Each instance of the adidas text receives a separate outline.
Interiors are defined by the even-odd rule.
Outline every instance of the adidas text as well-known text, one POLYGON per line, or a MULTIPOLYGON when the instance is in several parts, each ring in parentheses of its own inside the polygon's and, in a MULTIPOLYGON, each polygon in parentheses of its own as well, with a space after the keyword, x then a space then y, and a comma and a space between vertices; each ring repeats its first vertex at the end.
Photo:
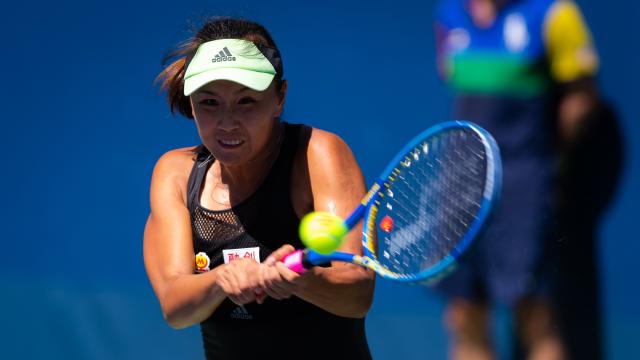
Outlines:
POLYGON ((234 57, 217 57, 213 59, 212 58, 212 62, 216 62, 231 61, 236 61, 236 58, 234 57))
POLYGON ((231 312, 230 316, 231 318, 248 320, 252 320, 253 318, 254 317, 250 314, 248 312, 244 307, 238 307, 231 312))
POLYGON ((224 47, 223 49, 218 52, 212 60, 212 62, 217 63, 215 62, 232 61, 236 61, 236 57, 232 56, 232 54, 227 47, 224 47))

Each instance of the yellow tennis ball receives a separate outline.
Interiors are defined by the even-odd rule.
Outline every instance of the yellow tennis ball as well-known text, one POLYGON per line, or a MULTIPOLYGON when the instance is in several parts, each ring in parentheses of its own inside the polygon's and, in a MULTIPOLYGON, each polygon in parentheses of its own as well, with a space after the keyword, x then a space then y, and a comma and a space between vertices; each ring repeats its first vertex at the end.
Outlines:
POLYGON ((332 253, 340 246, 342 238, 348 232, 348 228, 341 218, 333 214, 326 212, 312 212, 303 217, 299 229, 299 235, 301 240, 306 247, 312 250, 324 255, 332 253))

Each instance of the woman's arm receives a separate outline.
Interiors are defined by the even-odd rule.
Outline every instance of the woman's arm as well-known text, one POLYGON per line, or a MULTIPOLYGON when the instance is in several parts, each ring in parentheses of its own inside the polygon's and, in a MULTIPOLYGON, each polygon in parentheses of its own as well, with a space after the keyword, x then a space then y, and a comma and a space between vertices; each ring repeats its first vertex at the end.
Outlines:
POLYGON ((253 289, 257 284, 257 278, 250 275, 259 272, 255 261, 235 261, 228 264, 219 266, 204 274, 194 274, 194 255, 189 214, 186 204, 186 176, 190 169, 192 153, 187 150, 180 149, 168 153, 161 157, 154 170, 151 186, 151 212, 144 231, 144 262, 149 279, 160 303, 165 320, 174 328, 183 328, 200 322, 209 317, 228 295, 236 303, 243 304, 255 300, 253 289))
MULTIPOLYGON (((347 317, 363 317, 370 308, 373 296, 375 276, 373 272, 352 264, 335 262, 329 268, 315 267, 301 276, 286 268, 282 263, 278 262, 275 267, 280 277, 276 279, 265 274, 265 291, 271 296, 281 298, 293 294, 334 314, 347 317)), ((312 133, 307 151, 308 174, 313 202, 313 211, 328 211, 345 218, 357 207, 365 193, 365 185, 361 171, 349 147, 336 135, 315 128, 312 133)), ((338 251, 362 254, 361 235, 362 224, 360 224, 347 235, 338 251)), ((274 260, 279 260, 294 249, 289 245, 272 254, 274 260)))

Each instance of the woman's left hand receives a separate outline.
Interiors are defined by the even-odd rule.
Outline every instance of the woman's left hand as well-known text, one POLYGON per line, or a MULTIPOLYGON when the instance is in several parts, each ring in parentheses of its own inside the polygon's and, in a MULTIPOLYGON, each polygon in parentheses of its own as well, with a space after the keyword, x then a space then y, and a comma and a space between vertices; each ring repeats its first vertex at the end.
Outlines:
MULTIPOLYGON (((271 297, 277 300, 287 299, 295 292, 296 286, 296 280, 301 276, 288 268, 280 261, 287 255, 295 251, 294 247, 287 244, 272 253, 263 263, 261 269, 261 274, 259 282, 260 288, 263 294, 271 297)), ((259 304, 264 300, 264 296, 260 296, 257 300, 259 304)))

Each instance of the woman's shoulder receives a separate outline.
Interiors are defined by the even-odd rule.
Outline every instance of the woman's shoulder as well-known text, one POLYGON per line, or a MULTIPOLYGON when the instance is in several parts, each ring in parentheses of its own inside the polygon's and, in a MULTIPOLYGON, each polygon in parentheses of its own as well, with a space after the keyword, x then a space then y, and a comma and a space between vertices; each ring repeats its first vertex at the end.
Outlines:
MULTIPOLYGON (((359 173, 359 168, 348 145, 339 135, 329 131, 304 125, 300 135, 301 139, 292 176, 293 183, 292 196, 297 215, 301 216, 314 209, 314 192, 312 183, 316 183, 316 192, 319 184, 329 183, 333 180, 339 180, 341 175, 350 176, 355 172, 359 173)), ((342 183, 348 183, 347 179, 342 183)))
POLYGON ((298 143, 296 161, 299 165, 306 167, 308 161, 330 161, 347 154, 351 154, 351 150, 346 142, 338 135, 329 131, 303 124, 298 124, 301 128, 298 134, 299 138, 298 143))
POLYGON ((351 166, 355 164, 352 152, 347 143, 337 134, 329 131, 313 127, 307 125, 303 125, 303 129, 300 133, 300 137, 297 160, 298 167, 304 169, 310 166, 314 167, 317 166, 321 167, 326 166, 351 166))
POLYGON ((338 135, 329 131, 313 127, 309 127, 307 154, 309 156, 315 156, 324 157, 338 155, 346 151, 350 153, 351 151, 346 142, 338 135))
POLYGON ((157 161, 154 169, 153 176, 154 180, 164 180, 169 179, 180 182, 186 182, 190 173, 197 155, 195 151, 198 148, 193 146, 170 150, 164 153, 157 161))
POLYGON ((173 149, 166 152, 158 159, 156 163, 156 167, 160 166, 169 170, 176 170, 187 165, 193 165, 193 164, 197 156, 196 150, 199 147, 195 146, 173 149))

